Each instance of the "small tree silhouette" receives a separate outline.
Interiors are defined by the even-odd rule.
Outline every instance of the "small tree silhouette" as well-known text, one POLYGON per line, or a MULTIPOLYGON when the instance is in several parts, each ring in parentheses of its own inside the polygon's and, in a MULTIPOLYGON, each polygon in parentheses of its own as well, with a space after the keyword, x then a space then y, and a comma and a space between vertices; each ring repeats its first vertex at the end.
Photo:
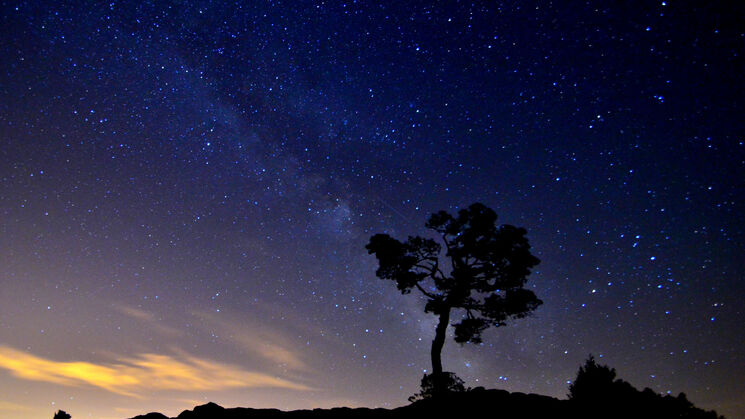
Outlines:
POLYGON ((446 250, 443 264, 440 259, 441 244, 433 239, 410 236, 404 243, 385 234, 375 234, 365 248, 378 259, 379 265, 376 274, 379 278, 395 281, 399 290, 405 295, 415 289, 427 298, 425 312, 432 313, 439 318, 431 350, 432 374, 428 381, 433 387, 427 394, 432 395, 447 391, 453 376, 442 371, 441 354, 452 312, 458 309, 461 321, 454 323, 455 341, 461 344, 469 342, 480 343, 482 332, 490 326, 504 326, 509 319, 525 317, 542 303, 533 292, 524 288, 530 269, 538 264, 539 260, 531 254, 525 229, 507 225, 496 226, 497 215, 483 204, 474 203, 455 217, 444 211, 432 214, 425 226, 437 233, 446 250))
POLYGON ((576 378, 569 388, 569 398, 580 417, 624 418, 637 417, 652 418, 725 419, 714 411, 707 411, 697 408, 689 401, 683 392, 676 397, 669 395, 663 396, 649 388, 639 391, 629 383, 621 379, 617 379, 615 369, 596 363, 594 357, 590 355, 578 372, 576 378))
POLYGON ((594 356, 590 354, 584 365, 580 367, 576 379, 569 385, 569 398, 576 400, 596 400, 610 394, 615 382, 616 374, 616 370, 605 365, 598 365, 595 361, 594 356))
POLYGON ((53 419, 71 419, 71 415, 62 410, 58 410, 58 412, 54 415, 53 419))

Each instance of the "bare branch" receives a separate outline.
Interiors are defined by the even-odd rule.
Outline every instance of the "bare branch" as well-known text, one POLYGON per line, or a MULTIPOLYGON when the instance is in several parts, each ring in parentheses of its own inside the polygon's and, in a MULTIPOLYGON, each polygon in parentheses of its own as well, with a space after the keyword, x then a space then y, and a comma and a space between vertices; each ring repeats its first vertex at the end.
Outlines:
POLYGON ((450 256, 449 258, 451 262, 451 266, 454 271, 456 268, 456 258, 452 257, 451 249, 452 251, 452 249, 450 244, 447 239, 447 233, 443 233, 442 235, 442 239, 446 247, 447 251, 447 253, 451 255, 450 256))
POLYGON ((434 299, 436 298, 436 295, 430 293, 423 289, 419 283, 415 283, 416 287, 426 296, 429 298, 434 299))

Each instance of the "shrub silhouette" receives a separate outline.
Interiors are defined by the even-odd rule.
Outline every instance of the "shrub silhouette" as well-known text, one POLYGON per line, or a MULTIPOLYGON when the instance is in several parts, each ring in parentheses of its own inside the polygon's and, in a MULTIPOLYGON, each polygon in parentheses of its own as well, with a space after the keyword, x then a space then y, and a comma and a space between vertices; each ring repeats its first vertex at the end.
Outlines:
POLYGON ((436 233, 440 240, 410 236, 404 243, 383 233, 371 237, 366 249, 377 258, 379 265, 376 274, 379 278, 395 281, 398 289, 405 295, 415 289, 426 297, 425 312, 432 313, 439 318, 431 348, 432 374, 426 383, 434 385, 426 394, 446 393, 449 374, 442 371, 441 353, 452 313, 459 317, 459 321, 453 324, 455 339, 458 343, 481 343, 481 333, 490 326, 504 326, 508 320, 527 316, 542 303, 531 290, 523 288, 531 269, 540 262, 531 253, 525 229, 507 225, 496 226, 497 215, 483 204, 475 203, 454 216, 444 211, 432 214, 425 226, 436 233), (443 244, 445 249, 444 261, 440 261, 443 244))
POLYGON ((627 382, 621 379, 616 379, 616 373, 615 369, 596 363, 594 357, 590 355, 584 365, 580 367, 576 378, 569 387, 569 400, 582 417, 624 418, 629 417, 706 419, 724 419, 713 411, 705 411, 695 407, 682 392, 676 397, 669 395, 662 396, 649 388, 639 391, 627 382))
POLYGON ((443 372, 438 375, 434 374, 425 374, 421 381, 421 387, 422 391, 408 398, 409 402, 431 398, 437 396, 439 391, 447 393, 458 393, 467 391, 463 381, 455 374, 451 372, 443 372))
POLYGON ((53 419, 71 419, 71 415, 62 410, 58 410, 58 412, 54 415, 53 419))
POLYGON ((575 400, 593 400, 613 393, 616 375, 616 370, 604 365, 598 365, 591 354, 583 366, 580 367, 576 379, 569 385, 569 398, 575 400))

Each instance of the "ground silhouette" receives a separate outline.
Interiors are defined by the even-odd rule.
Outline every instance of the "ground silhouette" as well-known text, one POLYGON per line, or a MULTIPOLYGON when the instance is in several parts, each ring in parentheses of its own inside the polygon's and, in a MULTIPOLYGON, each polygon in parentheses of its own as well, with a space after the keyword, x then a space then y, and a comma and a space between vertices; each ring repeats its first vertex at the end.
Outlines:
MULTIPOLYGON (((512 393, 502 390, 487 390, 482 387, 467 390, 461 381, 449 391, 423 398, 412 397, 415 401, 409 405, 393 409, 345 408, 302 410, 286 412, 274 409, 224 408, 212 402, 181 413, 174 419, 302 419, 306 418, 321 419, 339 419, 343 418, 360 419, 392 419, 418 417, 451 417, 456 418, 483 417, 484 413, 506 419, 559 418, 594 419, 598 418, 619 419, 623 418, 656 419, 725 419, 714 412, 696 408, 681 392, 676 398, 669 395, 663 396, 646 387, 642 392, 636 389, 627 382, 616 378, 616 369, 597 364, 591 354, 580 368, 575 379, 569 387, 569 398, 565 400, 536 394, 512 393)), ((159 413, 151 413, 134 419, 170 419, 159 413)))
MULTIPOLYGON (((459 390, 417 400, 408 405, 392 409, 372 408, 341 408, 285 411, 276 409, 224 408, 214 403, 209 403, 184 411, 174 418, 155 412, 137 416, 131 419, 344 419, 374 419, 433 418, 448 417, 460 419, 495 417, 502 419, 551 419, 558 418, 591 419, 603 418, 612 419, 725 419, 713 411, 706 411, 696 407, 681 393, 676 397, 659 394, 648 388, 640 391, 627 382, 616 378, 615 370, 604 365, 598 365, 591 355, 578 372, 576 378, 570 386, 568 399, 559 399, 547 396, 483 388, 467 389, 460 385, 459 390)), ((69 415, 61 411, 56 414, 54 419, 70 419, 69 415)))
MULTIPOLYGON (((626 405, 609 405, 605 406, 592 403, 587 404, 576 400, 564 400, 535 394, 511 393, 504 390, 487 390, 480 387, 468 391, 453 393, 438 397, 419 400, 406 406, 393 409, 343 408, 284 411, 273 409, 225 408, 213 403, 205 404, 183 412, 173 419, 313 419, 377 419, 430 418, 449 417, 463 419, 482 417, 497 417, 505 419, 558 418, 596 419, 601 418, 618 419, 622 418, 657 419, 723 419, 714 412, 698 409, 688 402, 683 403, 677 398, 662 396, 647 390, 640 392, 636 390, 637 396, 625 399, 626 405)), ((148 413, 131 419, 171 419, 159 413, 148 413)))
POLYGON ((531 252, 525 229, 506 224, 497 226, 497 216, 494 211, 480 203, 474 203, 454 216, 444 211, 432 214, 424 226, 438 235, 438 240, 411 235, 403 242, 385 234, 374 234, 365 248, 378 259, 379 266, 375 275, 384 280, 393 280, 403 295, 416 290, 426 298, 425 312, 434 314, 438 319, 431 350, 432 373, 422 378, 422 392, 415 398, 434 397, 460 385, 456 375, 442 370, 441 354, 452 315, 457 320, 453 324, 455 341, 459 343, 481 343, 482 332, 489 327, 504 326, 510 320, 527 316, 542 303, 533 292, 523 287, 532 268, 540 262, 531 252))

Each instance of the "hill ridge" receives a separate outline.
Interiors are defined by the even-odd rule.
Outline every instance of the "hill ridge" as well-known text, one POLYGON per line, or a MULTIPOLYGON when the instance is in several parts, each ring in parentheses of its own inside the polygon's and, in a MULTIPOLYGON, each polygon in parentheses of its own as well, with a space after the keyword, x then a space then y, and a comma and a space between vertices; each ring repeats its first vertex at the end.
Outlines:
POLYGON ((451 416, 463 419, 470 417, 483 417, 484 413, 506 419, 547 418, 626 418, 630 417, 664 419, 724 419, 713 411, 706 411, 693 406, 682 394, 677 397, 659 395, 648 389, 637 391, 633 396, 625 395, 623 399, 613 395, 592 400, 569 400, 531 393, 511 392, 499 389, 484 389, 480 387, 463 393, 453 393, 443 398, 418 400, 410 404, 390 409, 361 407, 357 408, 342 407, 307 409, 289 411, 267 408, 260 409, 243 407, 226 408, 212 402, 183 411, 174 418, 155 412, 137 416, 130 419, 303 419, 307 418, 322 419, 352 418, 357 419, 392 419, 416 417, 440 417, 451 416))

